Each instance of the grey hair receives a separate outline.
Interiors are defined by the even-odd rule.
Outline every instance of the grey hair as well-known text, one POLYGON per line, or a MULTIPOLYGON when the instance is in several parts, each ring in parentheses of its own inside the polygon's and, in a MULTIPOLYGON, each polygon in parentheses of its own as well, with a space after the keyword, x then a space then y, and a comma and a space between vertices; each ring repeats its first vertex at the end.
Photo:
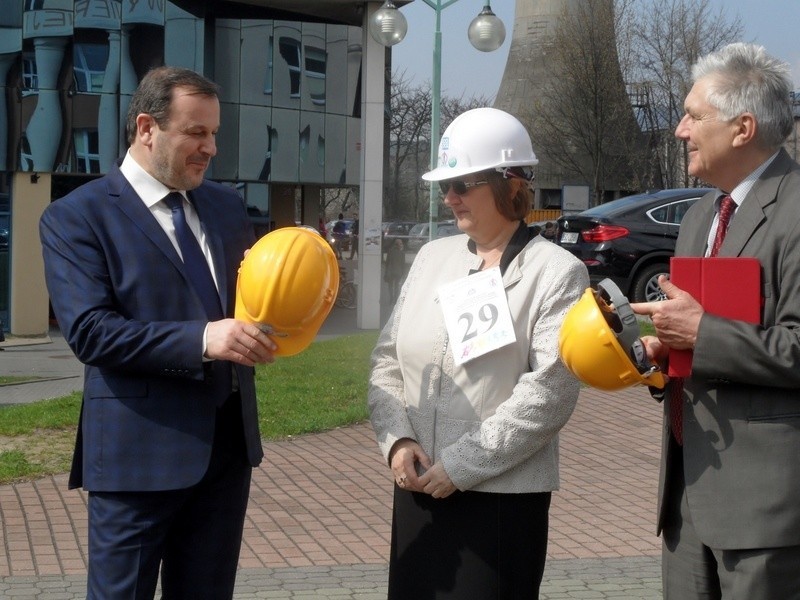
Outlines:
POLYGON ((692 69, 693 82, 710 77, 707 101, 718 109, 723 119, 732 120, 746 112, 753 114, 758 125, 756 142, 765 148, 777 149, 792 132, 793 122, 790 93, 792 88, 789 65, 769 55, 763 46, 753 44, 733 43, 699 59, 692 69))

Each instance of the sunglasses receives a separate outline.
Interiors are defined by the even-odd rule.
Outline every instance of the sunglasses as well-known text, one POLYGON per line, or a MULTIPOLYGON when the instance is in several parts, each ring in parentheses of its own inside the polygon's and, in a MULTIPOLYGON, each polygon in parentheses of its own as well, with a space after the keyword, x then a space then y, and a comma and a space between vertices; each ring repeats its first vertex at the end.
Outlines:
POLYGON ((461 180, 443 180, 439 181, 441 193, 446 196, 451 188, 454 193, 460 196, 467 194, 470 189, 482 185, 488 184, 488 180, 483 180, 472 182, 468 182, 461 180))

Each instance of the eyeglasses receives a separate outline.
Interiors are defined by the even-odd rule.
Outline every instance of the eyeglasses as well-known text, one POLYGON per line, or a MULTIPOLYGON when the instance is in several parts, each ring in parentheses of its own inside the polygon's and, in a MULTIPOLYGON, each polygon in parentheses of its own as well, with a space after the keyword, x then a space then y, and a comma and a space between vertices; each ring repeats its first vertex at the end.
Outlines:
POLYGON ((461 180, 456 180, 452 179, 450 180, 443 180, 439 181, 441 193, 446 196, 451 188, 457 195, 462 196, 468 193, 471 188, 490 183, 486 180, 482 180, 473 182, 468 182, 461 180))

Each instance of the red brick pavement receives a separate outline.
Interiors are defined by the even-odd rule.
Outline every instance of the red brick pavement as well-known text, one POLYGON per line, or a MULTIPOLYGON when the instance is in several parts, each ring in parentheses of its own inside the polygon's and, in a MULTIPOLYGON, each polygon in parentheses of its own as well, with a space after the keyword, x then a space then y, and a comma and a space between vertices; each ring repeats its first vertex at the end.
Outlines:
MULTIPOLYGON (((266 460, 254 474, 240 563, 241 568, 363 564, 384 564, 388 557, 392 482, 378 450, 368 423, 314 435, 265 444, 266 460)), ((660 408, 643 388, 633 388, 612 394, 584 388, 577 409, 561 436, 561 490, 553 495, 549 554, 553 559, 658 556, 660 545, 653 531, 660 437, 660 408)), ((83 492, 67 490, 65 475, 0 487, 0 547, 0 576, 86 574, 86 498, 83 492)))

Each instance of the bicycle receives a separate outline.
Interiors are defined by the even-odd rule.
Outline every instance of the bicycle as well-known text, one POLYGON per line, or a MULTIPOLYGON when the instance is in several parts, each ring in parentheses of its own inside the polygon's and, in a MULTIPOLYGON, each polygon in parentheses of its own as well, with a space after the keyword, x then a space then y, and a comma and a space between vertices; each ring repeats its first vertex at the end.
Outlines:
POLYGON ((356 308, 357 296, 355 281, 347 279, 346 269, 340 265, 339 268, 340 275, 339 280, 339 287, 336 300, 334 305, 347 309, 352 309, 356 308))

